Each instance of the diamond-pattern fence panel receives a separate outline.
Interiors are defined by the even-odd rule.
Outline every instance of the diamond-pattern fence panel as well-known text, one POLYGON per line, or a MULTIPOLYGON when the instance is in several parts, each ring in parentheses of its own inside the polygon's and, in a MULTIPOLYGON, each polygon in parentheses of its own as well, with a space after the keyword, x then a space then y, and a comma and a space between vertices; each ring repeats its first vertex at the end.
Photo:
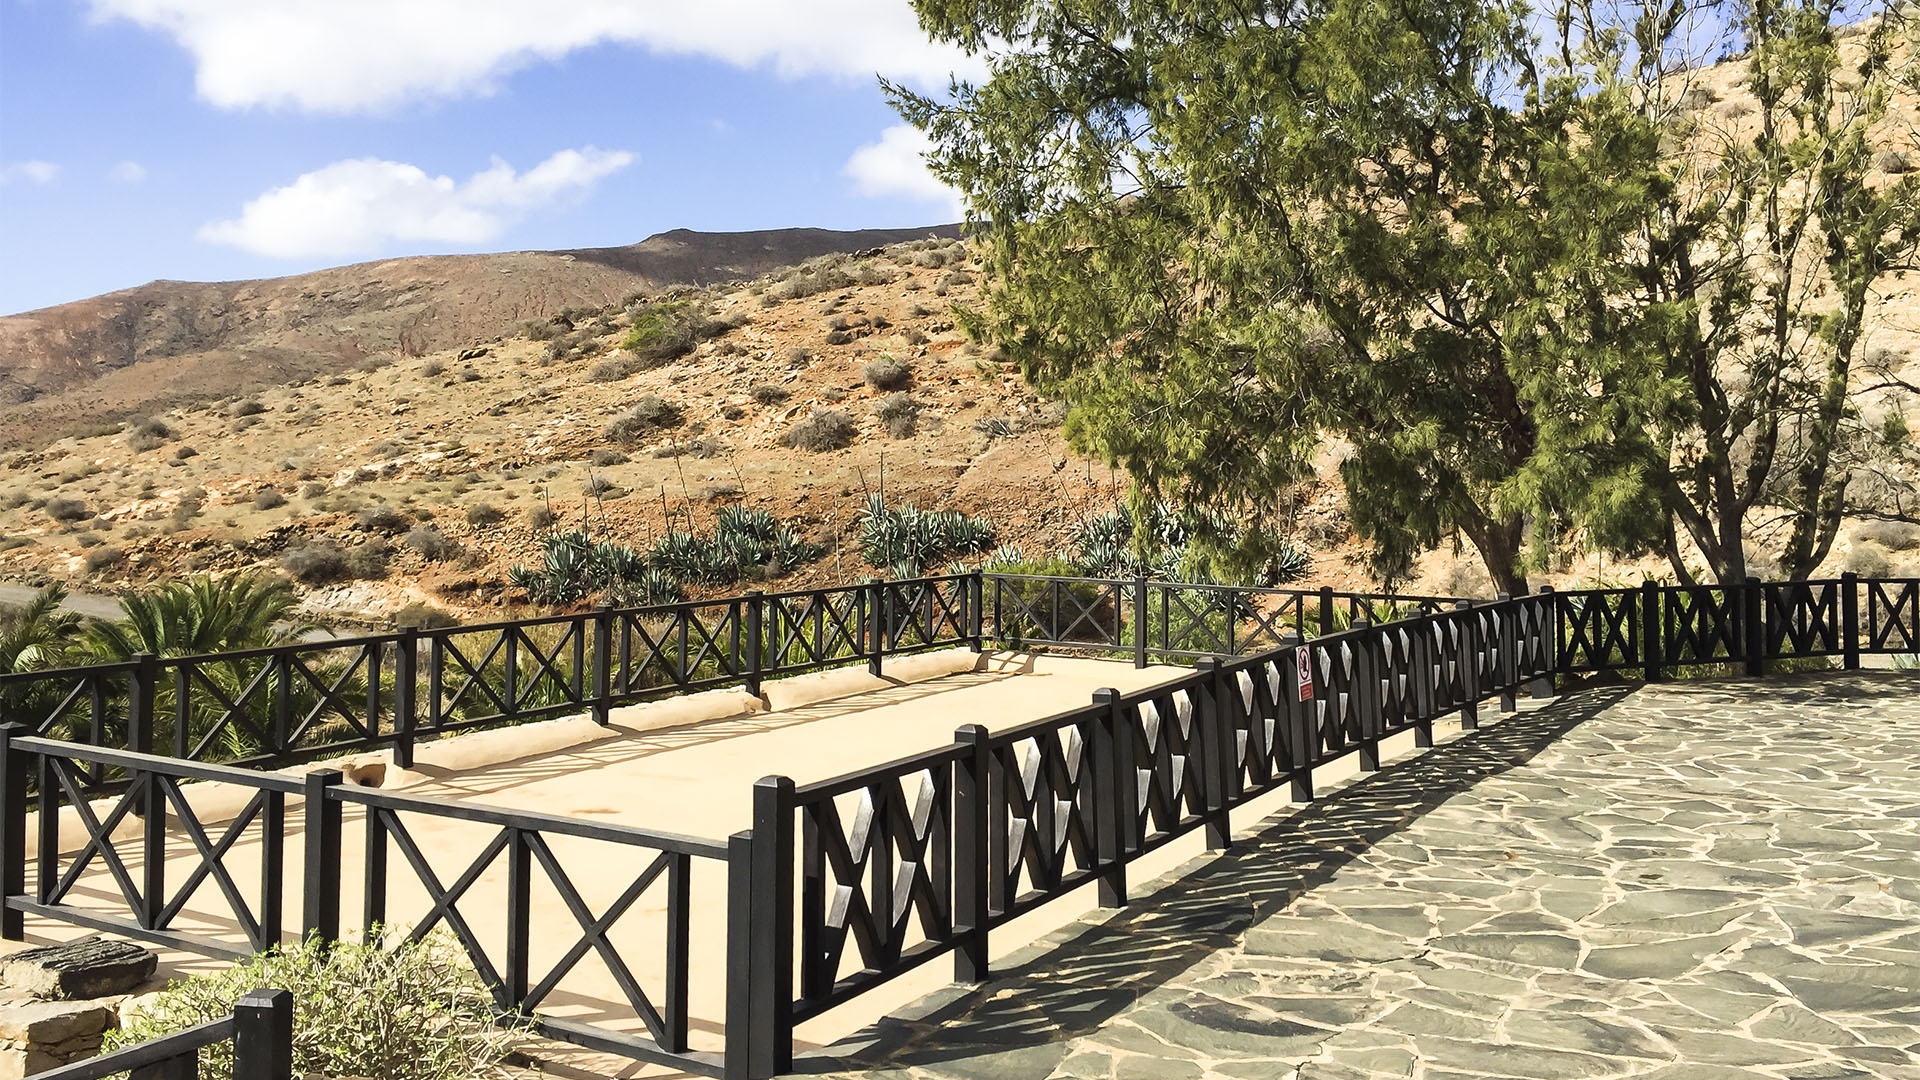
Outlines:
POLYGON ((1201 707, 1204 697, 1200 679, 1188 677, 1122 703, 1120 714, 1126 725, 1119 737, 1130 740, 1133 777, 1132 823, 1127 839, 1133 851, 1150 851, 1186 833, 1204 821, 1208 812, 1203 765, 1199 757, 1203 741, 1201 707))
POLYGON ((955 823, 953 812, 954 769, 960 753, 951 748, 893 763, 862 776, 858 784, 829 783, 796 789, 793 805, 799 821, 798 999, 794 1004, 801 1017, 822 1011, 948 947, 955 938, 952 865, 955 823))
POLYGON ((1112 807, 1100 807, 1092 760, 1098 727, 1111 722, 1111 715, 1098 710, 1079 710, 1064 721, 1022 726, 1017 732, 996 736, 987 742, 989 787, 988 825, 990 870, 988 887, 989 909, 996 922, 1004 921, 1091 877, 1100 868, 1096 837, 1098 819, 1112 807))

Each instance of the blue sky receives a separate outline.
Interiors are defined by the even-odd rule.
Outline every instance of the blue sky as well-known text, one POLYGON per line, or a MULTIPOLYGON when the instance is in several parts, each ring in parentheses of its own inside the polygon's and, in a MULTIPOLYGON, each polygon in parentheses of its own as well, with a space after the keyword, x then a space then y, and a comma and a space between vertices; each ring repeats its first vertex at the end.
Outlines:
POLYGON ((627 244, 666 229, 912 226, 956 219, 954 200, 920 166, 917 138, 881 100, 876 72, 932 89, 969 63, 921 36, 903 0, 101 0, 0 0, 0 313, 23 311, 161 278, 215 280, 271 276, 390 255, 627 244))

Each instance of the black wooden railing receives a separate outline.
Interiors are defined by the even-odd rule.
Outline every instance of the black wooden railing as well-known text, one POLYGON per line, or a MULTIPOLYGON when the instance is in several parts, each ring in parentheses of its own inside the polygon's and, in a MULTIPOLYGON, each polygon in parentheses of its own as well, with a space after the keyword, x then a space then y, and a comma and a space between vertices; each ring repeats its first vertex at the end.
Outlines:
POLYGON ((194 1080, 199 1074, 198 1060, 201 1049, 229 1040, 233 1043, 232 1080, 293 1080, 293 998, 287 990, 262 988, 242 996, 228 1016, 100 1056, 35 1074, 35 1080, 103 1080, 126 1072, 131 1080, 194 1080))
POLYGON ((299 881, 302 934, 338 935, 345 882, 357 882, 364 927, 406 926, 413 937, 447 927, 493 992, 501 1014, 575 1042, 708 1075, 769 1077, 790 1065, 792 1027, 948 953, 961 980, 985 977, 990 934, 1009 920, 1092 882, 1103 905, 1125 903, 1131 863, 1192 832, 1224 845, 1235 809, 1272 791, 1313 799, 1315 768, 1345 758, 1377 770, 1383 740, 1408 732, 1423 747, 1442 718, 1473 727, 1485 702, 1512 710, 1521 692, 1550 692, 1555 678, 1594 673, 1657 679, 1700 673, 1765 674, 1777 662, 1915 652, 1920 643, 1920 578, 1542 592, 1487 602, 975 574, 434 631, 375 639, 325 645, 359 657, 321 677, 304 653, 277 651, 50 672, 42 712, 0 730, 0 936, 18 940, 28 914, 224 957, 269 947, 289 934, 284 881, 299 881), (314 717, 346 702, 342 674, 366 672, 366 707, 348 745, 494 723, 607 708, 658 690, 747 685, 776 674, 986 641, 1058 645, 1151 660, 1196 656, 1193 672, 1134 694, 1100 691, 1086 706, 997 731, 964 726, 949 745, 803 787, 776 776, 754 785, 752 827, 720 841, 347 786, 333 770, 298 778, 192 759, 204 741, 153 738, 161 715, 207 683, 221 688, 215 717, 263 691, 287 701, 291 686, 329 687, 269 716, 267 745, 248 765, 316 753, 314 717), (590 955, 610 973, 633 1019, 619 1028, 548 1017, 542 1011, 590 955), (722 1050, 689 1049, 691 981, 725 980, 722 1050), (646 939, 666 963, 642 979, 611 934, 646 939), (189 899, 218 893, 216 932, 180 930, 189 899), (598 901, 592 904, 555 852, 564 847, 591 858, 598 901), (193 797, 217 784, 241 793, 214 829, 193 797), (701 862, 724 863, 725 902, 696 896, 701 862), (223 862, 241 843, 258 852, 258 881, 239 882, 223 862), (126 748, 112 746, 114 688, 130 679, 126 748), (533 924, 534 889, 559 899, 571 922, 533 924), (366 830, 357 865, 342 865, 347 814, 366 830), (696 971, 690 961, 702 925, 706 955, 725 955, 724 968, 696 971), (288 835, 299 833, 301 864, 290 873, 288 835), (165 697, 155 670, 174 672, 175 698, 165 697))
MULTIPOLYGON (((931 649, 999 642, 1132 654, 1136 663, 1270 649, 1286 627, 1302 633, 1387 611, 1424 610, 1442 602, 1431 598, 1088 579, 1041 579, 973 573, 626 609, 616 609, 181 657, 139 656, 128 662, 0 675, 0 701, 18 702, 12 720, 61 740, 195 761, 273 768, 391 747, 400 766, 410 768, 417 741, 480 727, 509 725, 585 713, 605 724, 612 709, 684 692, 738 685, 756 694, 766 679, 861 662, 877 673, 886 659, 931 649)), ((88 795, 111 794, 120 778, 110 771, 83 777, 88 795)))

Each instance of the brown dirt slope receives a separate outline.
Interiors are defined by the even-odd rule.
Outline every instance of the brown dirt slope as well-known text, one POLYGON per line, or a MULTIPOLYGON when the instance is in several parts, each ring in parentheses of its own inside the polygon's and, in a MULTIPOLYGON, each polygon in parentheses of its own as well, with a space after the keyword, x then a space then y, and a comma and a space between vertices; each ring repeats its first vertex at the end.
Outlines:
POLYGON ((913 229, 845 231, 794 229, 723 233, 674 230, 626 247, 389 259, 275 279, 214 283, 161 281, 55 307, 0 318, 0 448, 36 446, 52 437, 163 408, 273 387, 354 368, 370 357, 397 350, 416 355, 495 340, 527 320, 541 320, 567 307, 601 307, 638 292, 751 278, 825 253, 855 251, 933 235, 955 237, 957 225, 913 229))

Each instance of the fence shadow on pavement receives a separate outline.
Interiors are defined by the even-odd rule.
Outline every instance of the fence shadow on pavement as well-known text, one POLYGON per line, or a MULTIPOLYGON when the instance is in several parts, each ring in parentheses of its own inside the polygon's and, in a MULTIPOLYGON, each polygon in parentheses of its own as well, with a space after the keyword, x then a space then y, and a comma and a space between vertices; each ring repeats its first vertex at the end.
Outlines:
POLYGON ((1016 1080, 1028 1074, 1015 1059, 1023 1049, 1036 1051, 1032 1074, 1046 1077, 1064 1052, 1063 1041, 1096 1030, 1133 1002, 1215 952, 1233 946, 1247 930, 1331 878, 1351 860, 1480 781, 1525 764, 1562 735, 1625 699, 1637 688, 1604 686, 1510 717, 1396 762, 1323 796, 1160 885, 1096 924, 1071 927, 1045 942, 1038 956, 1027 950, 980 986, 950 988, 926 1012, 886 1018, 833 1047, 795 1059, 794 1072, 815 1074, 930 1067, 990 1054, 999 1055, 993 1076, 1016 1080))

